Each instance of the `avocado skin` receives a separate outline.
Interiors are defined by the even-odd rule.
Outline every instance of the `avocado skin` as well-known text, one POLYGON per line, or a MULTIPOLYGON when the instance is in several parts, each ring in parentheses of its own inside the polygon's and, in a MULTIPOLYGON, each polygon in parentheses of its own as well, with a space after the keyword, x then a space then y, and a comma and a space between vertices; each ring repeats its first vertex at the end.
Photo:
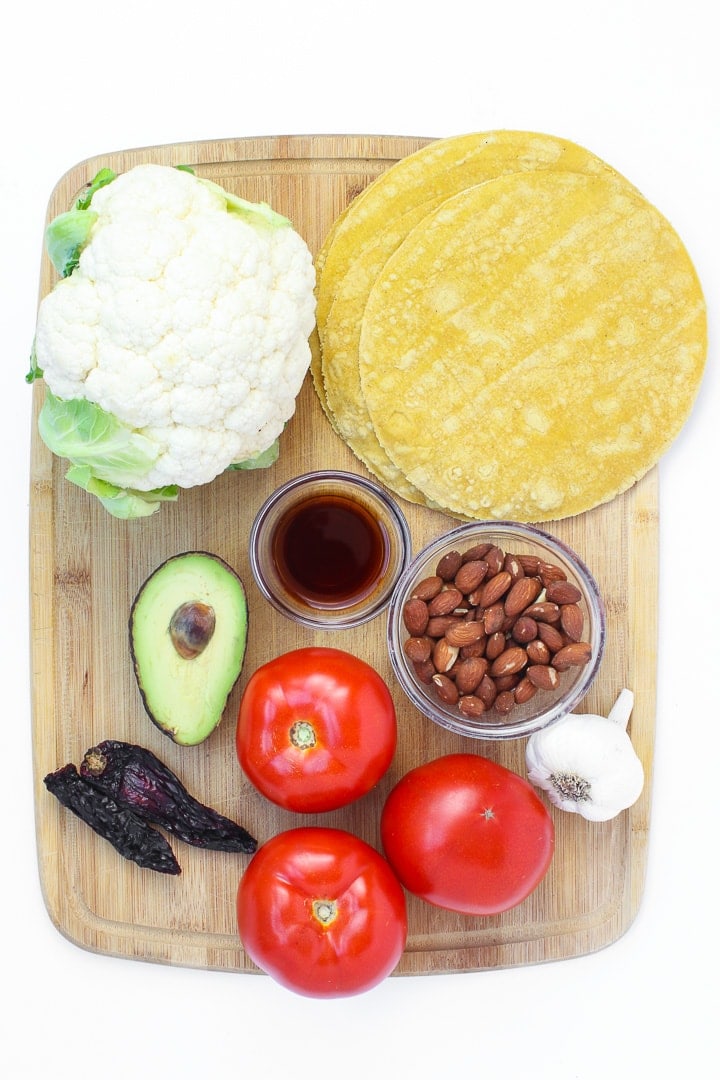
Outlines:
POLYGON ((221 721, 227 701, 241 674, 247 643, 248 621, 247 594, 242 580, 229 564, 215 554, 200 549, 171 556, 156 567, 139 588, 131 607, 128 625, 131 657, 143 708, 154 724, 175 743, 188 746, 200 744, 212 733, 221 721), (216 627, 210 645, 193 660, 182 659, 173 646, 169 630, 170 619, 178 606, 190 599, 212 604, 216 612, 216 627))

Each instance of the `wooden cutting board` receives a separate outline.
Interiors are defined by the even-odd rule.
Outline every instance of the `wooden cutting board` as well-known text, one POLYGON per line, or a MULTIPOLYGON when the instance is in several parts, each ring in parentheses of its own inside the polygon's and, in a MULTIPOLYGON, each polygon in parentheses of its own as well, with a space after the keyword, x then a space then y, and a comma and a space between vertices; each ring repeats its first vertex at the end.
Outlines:
MULTIPOLYGON (((242 949, 236 932, 234 895, 248 857, 205 852, 172 842, 184 872, 171 878, 136 868, 65 810, 45 789, 42 777, 66 762, 79 763, 86 749, 106 737, 142 743, 161 757, 198 798, 243 823, 260 841, 297 824, 325 824, 348 828, 379 848, 379 810, 390 788, 409 767, 449 751, 477 751, 524 774, 524 741, 503 745, 466 740, 437 728, 414 711, 394 683, 385 648, 385 615, 353 631, 306 631, 273 612, 256 587, 249 568, 248 533, 255 513, 270 492, 291 476, 316 468, 364 469, 328 426, 308 375, 294 416, 282 438, 280 461, 267 471, 228 473, 209 486, 186 493, 151 518, 132 522, 115 521, 92 499, 63 479, 64 466, 50 455, 33 430, 30 498, 33 739, 38 854, 44 900, 55 926, 77 945, 103 954, 203 968, 249 972, 257 970, 242 949), (235 715, 246 678, 262 663, 283 651, 307 644, 333 645, 363 656, 381 672, 393 690, 401 732, 393 768, 374 792, 343 811, 302 817, 275 808, 254 791, 241 774, 234 752, 235 715), (130 605, 139 585, 166 557, 190 549, 207 549, 228 561, 244 579, 250 601, 250 635, 244 672, 229 701, 224 721, 206 742, 195 748, 179 748, 152 726, 142 707, 129 658, 127 628, 130 605)), ((479 970, 579 956, 611 944, 628 928, 638 910, 645 877, 655 715, 658 503, 657 469, 631 490, 590 514, 543 526, 578 551, 598 580, 608 612, 608 644, 601 671, 581 710, 607 712, 623 686, 636 692, 630 733, 647 772, 645 793, 631 810, 602 825, 553 810, 558 847, 551 870, 539 888, 519 907, 493 918, 453 915, 409 897, 410 935, 398 974, 479 970)), ((71 206, 84 184, 104 165, 120 172, 140 163, 186 164, 247 199, 266 201, 291 219, 315 253, 337 215, 361 189, 395 160, 428 142, 422 138, 363 136, 296 136, 236 139, 126 150, 79 163, 60 179, 49 202, 48 219, 71 206)), ((440 513, 403 503, 416 550, 456 524, 440 513)), ((40 292, 43 296, 56 280, 47 257, 42 258, 40 292)), ((41 382, 33 389, 35 415, 43 398, 41 382)))

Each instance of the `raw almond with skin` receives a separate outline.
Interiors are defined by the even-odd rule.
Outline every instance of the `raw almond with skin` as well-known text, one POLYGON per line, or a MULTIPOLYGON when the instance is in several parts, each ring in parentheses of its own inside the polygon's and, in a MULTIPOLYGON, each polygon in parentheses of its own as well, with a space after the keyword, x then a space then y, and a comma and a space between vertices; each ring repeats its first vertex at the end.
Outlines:
POLYGON ((512 690, 505 690, 498 694, 494 703, 494 707, 497 712, 502 715, 506 715, 510 713, 516 704, 515 695, 512 690))
POLYGON ((504 611, 506 616, 513 617, 517 616, 536 601, 542 590, 542 585, 538 578, 523 576, 513 582, 504 600, 504 611))
POLYGON ((519 554, 517 559, 526 574, 533 576, 538 574, 541 560, 538 556, 532 555, 519 554))
POLYGON ((476 689, 476 694, 484 703, 486 709, 490 709, 493 705, 498 693, 494 680, 486 673, 476 689))
POLYGON ((485 636, 485 629, 483 623, 475 620, 467 622, 457 622, 446 631, 445 638, 448 644, 460 647, 471 644, 485 636))
POLYGON ((404 624, 409 634, 414 637, 420 636, 424 634, 429 620, 429 614, 426 602, 418 598, 414 597, 407 601, 403 609, 403 618, 404 624))
POLYGON ((488 667, 488 662, 485 658, 474 657, 462 660, 458 663, 454 671, 455 679, 455 684, 459 692, 463 694, 470 694, 475 692, 486 674, 488 667))
POLYGON ((505 553, 498 547, 493 545, 487 552, 484 558, 488 565, 488 573, 493 576, 497 575, 503 568, 505 559, 505 553))
POLYGON ((452 668, 458 657, 459 649, 458 647, 450 645, 445 638, 441 638, 435 645, 432 653, 432 657, 436 670, 440 673, 446 673, 452 668))
POLYGON ((475 560, 483 559, 493 546, 491 543, 486 542, 474 545, 462 553, 463 562, 475 560))
POLYGON ((584 628, 584 618, 581 608, 576 604, 565 604, 560 607, 560 626, 569 639, 574 642, 578 642, 582 640, 584 628))
POLYGON ((450 581, 454 578, 462 563, 462 556, 459 551, 451 551, 443 555, 436 568, 436 574, 444 581, 450 581))
POLYGON ((559 605, 570 604, 576 604, 580 602, 582 598, 582 594, 576 586, 567 580, 552 581, 546 588, 546 599, 559 605))
POLYGON ((558 671, 563 672, 574 666, 583 666, 588 663, 592 655, 592 650, 589 643, 581 642, 572 642, 569 644, 565 645, 555 653, 552 660, 552 664, 558 671))
POLYGON ((511 630, 511 637, 519 644, 528 644, 536 639, 538 635, 538 625, 535 620, 527 616, 521 615, 514 623, 511 630))
POLYGON ((438 698, 446 704, 454 705, 458 702, 459 696, 459 691, 454 681, 444 674, 438 673, 433 676, 432 681, 435 687, 438 698))
POLYGON ((488 660, 493 661, 504 651, 506 644, 505 635, 499 631, 489 636, 486 643, 485 654, 488 660))
POLYGON ((504 562, 503 569, 510 573, 513 583, 523 576, 524 576, 525 572, 517 557, 511 554, 506 554, 504 562))
POLYGON ((566 580, 566 575, 563 569, 555 564, 551 564, 541 560, 539 566, 538 572, 545 587, 549 586, 551 583, 563 580, 566 580))
POLYGON ((437 616, 448 615, 461 605, 463 601, 463 596, 459 589, 451 587, 444 589, 428 603, 428 611, 430 616, 437 616))
POLYGON ((429 660, 432 655, 433 649, 433 641, 428 637, 413 636, 405 639, 403 646, 405 653, 413 663, 421 663, 429 660))
POLYGON ((492 606, 501 599, 510 587, 512 583, 511 575, 506 571, 502 570, 484 584, 480 592, 479 606, 486 608, 492 606))
POLYGON ((546 664, 544 665, 531 665, 527 668, 526 677, 533 685, 539 689, 550 691, 555 690, 559 684, 559 675, 557 669, 552 666, 546 664))
POLYGON ((498 678, 515 674, 522 670, 527 664, 527 654, 525 650, 518 646, 510 646, 494 659, 491 665, 490 671, 491 677, 498 678))
POLYGON ((426 634, 433 638, 438 638, 443 637, 451 626, 463 621, 462 617, 455 615, 448 615, 444 616, 434 616, 429 619, 426 629, 426 634))
MULTIPOLYGON (((529 662, 534 665, 550 663, 551 657, 551 653, 546 643, 538 638, 528 642, 526 646, 526 650, 529 662)), ((558 647, 562 647, 562 641, 561 641, 558 647)))
POLYGON ((463 563, 454 578, 454 585, 464 593, 467 594, 472 593, 483 581, 487 575, 488 569, 487 563, 482 560, 474 560, 463 563))
POLYGON ((523 613, 539 622, 554 624, 558 623, 560 619, 560 607, 556 604, 546 601, 542 601, 531 605, 523 613))
POLYGON ((458 708, 466 717, 481 717, 486 711, 486 707, 484 703, 478 696, 468 694, 461 697, 458 702, 458 708))
POLYGON ((421 580, 415 587, 412 593, 412 597, 428 602, 434 598, 442 590, 443 584, 443 579, 437 575, 433 575, 421 580))
POLYGON ((490 636, 501 630, 505 619, 505 612, 502 603, 498 603, 490 606, 485 609, 483 615, 483 622, 486 634, 490 636))
POLYGON ((537 692, 538 688, 530 679, 529 677, 525 676, 514 689, 513 693, 516 704, 521 705, 531 700, 537 692))
POLYGON ((551 653, 554 653, 561 649, 565 643, 563 636, 557 628, 549 623, 539 621, 538 624, 538 637, 548 648, 551 653))
POLYGON ((413 663, 413 668, 419 681, 426 685, 431 685, 433 677, 436 674, 435 667, 431 659, 425 661, 413 663))

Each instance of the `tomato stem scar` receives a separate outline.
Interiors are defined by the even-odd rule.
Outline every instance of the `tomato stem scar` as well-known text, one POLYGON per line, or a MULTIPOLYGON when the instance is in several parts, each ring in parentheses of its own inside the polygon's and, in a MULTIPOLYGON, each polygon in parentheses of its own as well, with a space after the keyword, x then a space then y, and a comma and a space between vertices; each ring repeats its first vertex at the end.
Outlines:
POLYGON ((311 748, 316 745, 317 739, 315 731, 311 724, 308 721, 300 720, 294 723, 290 729, 289 735, 292 745, 300 749, 306 749, 311 748))
POLYGON ((329 925, 336 919, 338 912, 337 906, 334 901, 325 899, 313 900, 312 907, 313 915, 324 927, 329 925))

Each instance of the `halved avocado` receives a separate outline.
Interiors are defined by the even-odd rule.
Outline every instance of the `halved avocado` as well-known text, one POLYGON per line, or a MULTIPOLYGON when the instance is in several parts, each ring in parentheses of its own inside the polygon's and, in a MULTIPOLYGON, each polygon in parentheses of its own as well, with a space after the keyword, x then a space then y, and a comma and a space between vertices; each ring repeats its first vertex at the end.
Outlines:
POLYGON ((203 551, 190 551, 172 557, 161 564, 142 585, 132 605, 129 623, 130 647, 135 673, 145 709, 154 723, 177 744, 195 745, 205 740, 220 723, 229 695, 241 673, 247 642, 248 612, 245 588, 236 572, 219 557, 203 551))

